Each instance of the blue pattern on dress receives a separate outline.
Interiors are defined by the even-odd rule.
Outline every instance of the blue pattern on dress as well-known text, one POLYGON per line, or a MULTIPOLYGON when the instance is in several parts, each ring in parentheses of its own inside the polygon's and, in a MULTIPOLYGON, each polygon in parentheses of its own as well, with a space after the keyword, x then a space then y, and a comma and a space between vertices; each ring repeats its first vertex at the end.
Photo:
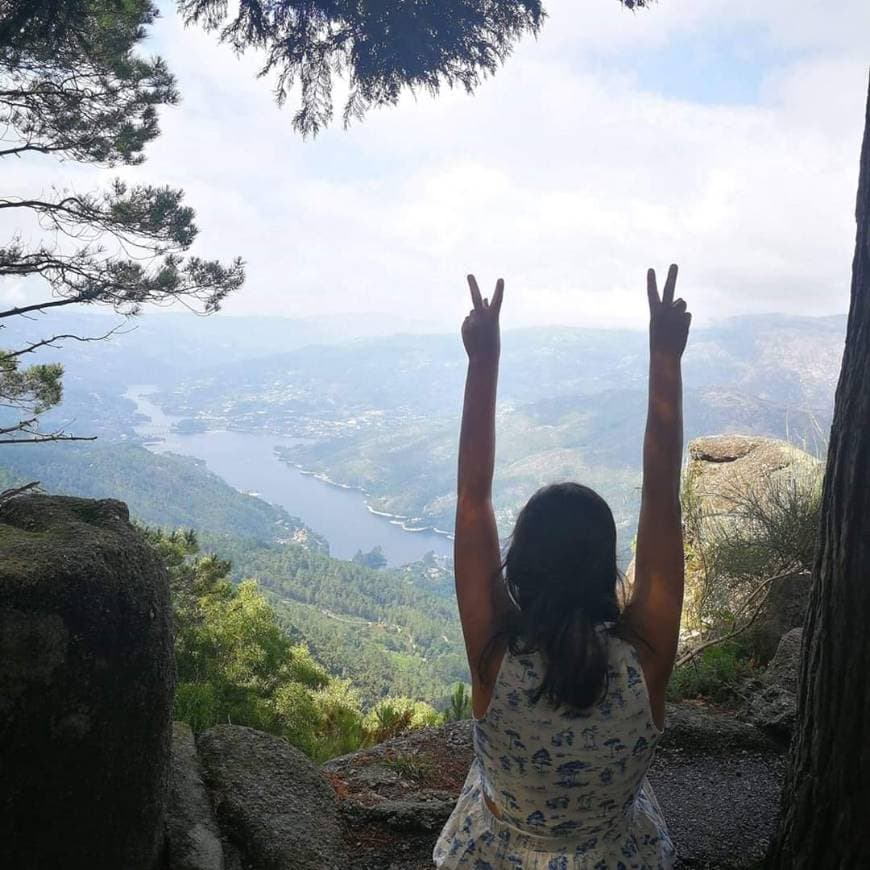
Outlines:
POLYGON ((661 734, 652 722, 647 691, 635 649, 623 640, 608 635, 609 663, 607 696, 588 711, 555 711, 546 701, 531 701, 544 670, 538 654, 515 656, 505 653, 486 716, 475 722, 475 759, 453 813, 444 827, 433 854, 436 867, 446 870, 637 870, 669 870, 673 865, 674 849, 646 774, 661 734), (482 798, 485 792, 499 811, 499 819, 492 814, 482 798))

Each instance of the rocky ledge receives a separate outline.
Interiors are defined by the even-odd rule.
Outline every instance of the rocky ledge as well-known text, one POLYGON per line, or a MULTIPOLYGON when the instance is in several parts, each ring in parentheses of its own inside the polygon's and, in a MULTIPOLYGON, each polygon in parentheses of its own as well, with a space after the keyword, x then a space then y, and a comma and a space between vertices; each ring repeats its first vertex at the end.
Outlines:
MULTIPOLYGON (((668 726, 649 776, 661 804, 680 855, 680 868, 750 868, 763 857, 775 822, 784 768, 783 748, 756 727, 708 709, 683 704, 668 707, 668 726)), ((329 761, 323 768, 337 795, 345 828, 347 848, 356 870, 430 870, 433 842, 452 808, 472 758, 472 722, 464 721, 437 728, 421 729, 363 751, 329 761)))

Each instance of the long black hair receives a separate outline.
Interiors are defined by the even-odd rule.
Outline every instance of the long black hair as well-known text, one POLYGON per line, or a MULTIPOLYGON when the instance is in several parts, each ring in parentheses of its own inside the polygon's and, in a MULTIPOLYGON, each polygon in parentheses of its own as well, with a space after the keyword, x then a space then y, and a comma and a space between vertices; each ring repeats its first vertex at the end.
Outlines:
POLYGON ((531 698, 536 702, 544 698, 555 707, 583 710, 597 702, 607 691, 608 657, 606 623, 618 623, 620 612, 617 591, 621 581, 616 559, 616 528, 612 512, 604 499, 588 487, 571 482, 549 485, 536 492, 519 514, 504 561, 501 578, 511 603, 485 655, 504 642, 513 654, 541 653, 545 668, 543 680, 531 698))

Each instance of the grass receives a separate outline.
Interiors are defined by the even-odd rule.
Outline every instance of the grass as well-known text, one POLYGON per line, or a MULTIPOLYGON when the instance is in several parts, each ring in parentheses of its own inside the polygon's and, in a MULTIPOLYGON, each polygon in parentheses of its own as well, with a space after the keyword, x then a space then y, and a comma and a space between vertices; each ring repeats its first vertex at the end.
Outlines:
POLYGON ((422 753, 420 754, 399 754, 384 759, 383 764, 399 773, 403 778, 421 782, 431 778, 435 772, 435 759, 430 754, 422 753))

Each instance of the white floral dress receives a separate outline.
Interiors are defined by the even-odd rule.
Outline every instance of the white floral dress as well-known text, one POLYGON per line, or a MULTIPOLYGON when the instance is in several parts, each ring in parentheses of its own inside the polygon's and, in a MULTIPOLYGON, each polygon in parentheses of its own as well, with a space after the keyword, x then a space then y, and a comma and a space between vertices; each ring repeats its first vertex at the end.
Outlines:
POLYGON ((674 850, 661 812, 646 775, 662 732, 653 724, 647 690, 635 648, 623 640, 609 635, 609 689, 603 700, 582 714, 557 711, 543 700, 533 704, 531 696, 542 680, 543 666, 540 656, 505 653, 486 716, 474 723, 475 758, 458 801, 435 846, 433 856, 436 868, 483 870, 667 870, 673 866, 674 850), (483 800, 484 793, 500 813, 497 819, 483 800))

